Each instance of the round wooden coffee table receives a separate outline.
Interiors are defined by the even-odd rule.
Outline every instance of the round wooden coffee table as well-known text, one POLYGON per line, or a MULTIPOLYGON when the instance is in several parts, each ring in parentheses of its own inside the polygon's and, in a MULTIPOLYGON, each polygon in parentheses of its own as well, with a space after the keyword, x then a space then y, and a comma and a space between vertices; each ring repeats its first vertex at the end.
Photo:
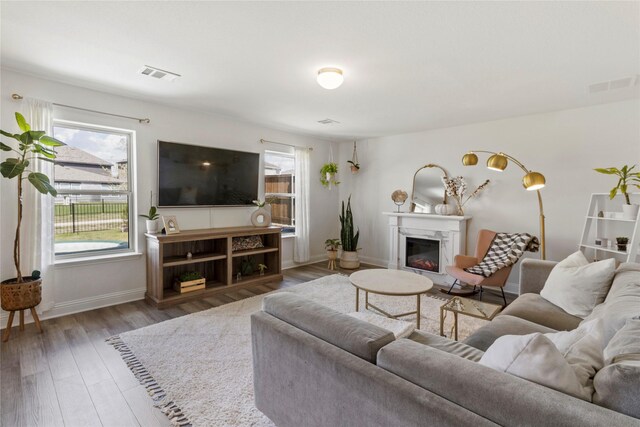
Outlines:
POLYGON ((415 314, 417 319, 417 329, 420 329, 420 295, 429 291, 433 286, 433 282, 428 278, 418 274, 401 270, 381 269, 370 269, 358 271, 350 275, 350 281, 356 289, 356 311, 359 311, 359 290, 365 291, 365 308, 370 308, 375 310, 390 318, 397 318, 415 314), (368 302, 368 293, 391 296, 416 296, 416 310, 409 312, 398 314, 391 314, 368 302))

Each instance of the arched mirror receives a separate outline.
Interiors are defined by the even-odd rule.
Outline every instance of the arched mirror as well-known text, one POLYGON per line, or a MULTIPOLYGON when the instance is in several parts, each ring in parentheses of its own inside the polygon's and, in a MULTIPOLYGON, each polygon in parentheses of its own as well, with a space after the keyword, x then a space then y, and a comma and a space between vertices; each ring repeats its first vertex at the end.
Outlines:
POLYGON ((411 212, 435 214, 435 207, 439 204, 446 204, 446 195, 442 178, 447 176, 446 170, 440 166, 435 164, 427 164, 416 171, 414 175, 411 199, 411 212))

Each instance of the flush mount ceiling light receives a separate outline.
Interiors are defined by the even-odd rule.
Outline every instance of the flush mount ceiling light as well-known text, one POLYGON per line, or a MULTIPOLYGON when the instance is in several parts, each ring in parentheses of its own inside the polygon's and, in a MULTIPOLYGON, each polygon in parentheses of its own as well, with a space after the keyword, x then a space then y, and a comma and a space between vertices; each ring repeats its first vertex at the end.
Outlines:
POLYGON ((323 68, 318 71, 317 80, 318 84, 322 87, 326 89, 331 90, 337 88, 342 84, 344 80, 343 73, 341 69, 328 67, 327 68, 323 68))

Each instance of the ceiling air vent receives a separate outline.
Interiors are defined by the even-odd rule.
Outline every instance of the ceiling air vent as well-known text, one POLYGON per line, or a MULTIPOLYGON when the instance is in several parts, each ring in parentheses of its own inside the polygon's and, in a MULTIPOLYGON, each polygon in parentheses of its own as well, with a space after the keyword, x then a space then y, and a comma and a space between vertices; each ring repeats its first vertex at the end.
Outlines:
POLYGON ((609 81, 595 83, 588 86, 588 92, 591 94, 616 90, 631 87, 634 85, 638 85, 640 80, 640 76, 636 75, 636 76, 627 77, 609 81))
POLYGON ((146 65, 138 71, 140 74, 155 78, 156 79, 163 80, 172 81, 182 76, 178 74, 146 65))
POLYGON ((337 124, 341 123, 337 121, 329 118, 325 118, 327 119, 320 120, 317 122, 326 125, 333 124, 337 124))

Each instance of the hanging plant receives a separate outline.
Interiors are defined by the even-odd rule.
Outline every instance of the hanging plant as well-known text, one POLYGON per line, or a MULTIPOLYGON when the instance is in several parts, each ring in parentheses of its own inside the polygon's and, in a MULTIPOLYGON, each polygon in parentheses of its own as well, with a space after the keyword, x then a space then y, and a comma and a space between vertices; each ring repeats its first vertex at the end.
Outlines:
POLYGON ((353 151, 352 160, 348 161, 352 174, 357 174, 360 170, 360 165, 358 161, 357 150, 356 141, 354 141, 354 146, 353 151))
POLYGON ((338 172, 338 166, 335 162, 330 162, 323 165, 320 171, 320 181, 325 188, 331 188, 331 185, 337 185, 341 183, 335 179, 338 172))

